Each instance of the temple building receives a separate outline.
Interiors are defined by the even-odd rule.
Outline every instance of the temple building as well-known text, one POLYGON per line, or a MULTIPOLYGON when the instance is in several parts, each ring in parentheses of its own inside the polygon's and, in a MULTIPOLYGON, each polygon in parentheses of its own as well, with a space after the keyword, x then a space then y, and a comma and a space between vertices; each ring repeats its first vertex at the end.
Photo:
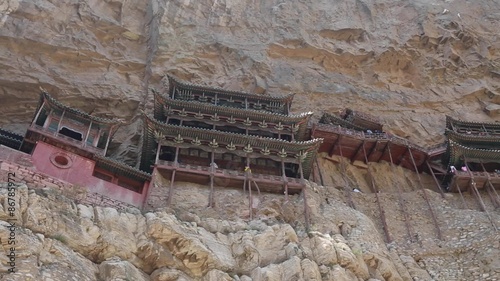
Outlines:
POLYGON ((36 113, 20 147, 21 151, 31 154, 32 161, 37 171, 82 187, 86 187, 89 192, 101 194, 110 198, 141 208, 145 200, 149 184, 151 180, 151 175, 105 156, 112 136, 117 129, 121 125, 120 121, 96 117, 62 104, 50 96, 47 92, 43 91, 40 96, 40 100, 36 113))
POLYGON ((379 162, 382 160, 418 172, 427 171, 431 169, 429 163, 444 152, 444 146, 435 147, 431 149, 428 149, 412 143, 405 139, 382 131, 382 125, 378 119, 368 114, 347 109, 338 115, 326 113, 323 115, 318 124, 314 125, 312 132, 313 138, 323 138, 324 140, 318 151, 328 153, 329 156, 336 155, 347 158, 353 163, 356 161, 369 162, 379 162))
POLYGON ((186 181, 209 185, 211 189, 208 205, 212 205, 214 185, 221 186, 242 187, 250 192, 254 190, 287 194, 300 193, 305 185, 301 179, 307 179, 311 173, 312 164, 316 156, 316 151, 322 140, 318 139, 308 140, 307 125, 312 112, 294 115, 290 113, 293 95, 278 97, 226 90, 185 83, 169 75, 169 88, 165 96, 155 93, 154 116, 144 116, 145 126, 141 169, 153 171, 171 182, 166 204, 172 203, 174 181, 186 181))
POLYGON ((492 196, 500 186, 500 123, 483 123, 458 120, 448 116, 446 118, 446 134, 448 141, 448 147, 444 161, 452 174, 448 177, 450 191, 459 192, 466 191, 473 187, 479 190, 485 190, 492 196))

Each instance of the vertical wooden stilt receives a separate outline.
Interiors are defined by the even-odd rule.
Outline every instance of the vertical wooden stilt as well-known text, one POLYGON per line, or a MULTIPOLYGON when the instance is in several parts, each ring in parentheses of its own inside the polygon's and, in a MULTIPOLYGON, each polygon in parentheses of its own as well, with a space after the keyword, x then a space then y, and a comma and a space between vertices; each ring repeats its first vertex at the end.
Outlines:
POLYGON ((423 186, 418 169, 415 162, 411 148, 407 145, 407 150, 410 155, 411 160, 418 178, 420 189, 422 190, 424 198, 427 204, 437 232, 438 238, 440 240, 442 240, 441 229, 440 231, 439 225, 436 218, 430 202, 427 195, 425 188, 423 186))
MULTIPOLYGON (((410 224, 410 220, 403 197, 402 197, 400 185, 396 184, 396 188, 397 188, 399 202, 405 225, 410 242, 414 242, 413 236, 413 232, 410 224)), ((392 153, 390 149, 390 142, 388 142, 386 146, 387 151, 388 149, 389 156, 391 163, 391 171, 393 176, 395 176, 394 165, 392 155, 392 153)))
POLYGON ((172 172, 170 183, 170 185, 169 192, 167 200, 167 206, 171 206, 172 199, 173 195, 173 191, 174 187, 175 177, 176 171, 178 167, 178 161, 179 147, 177 146, 176 148, 174 162, 174 168, 172 172))
POLYGON ((375 195, 376 200, 378 207, 383 227, 384 233, 386 238, 386 242, 389 243, 392 241, 388 228, 388 226, 386 220, 385 212, 382 206, 380 201, 378 188, 376 186, 373 175, 371 173, 367 156, 365 147, 363 142, 362 148, 365 161, 367 165, 367 172, 371 182, 372 191, 375 195))
POLYGON ((210 191, 209 198, 208 207, 213 207, 214 205, 214 178, 215 170, 214 153, 215 153, 213 149, 211 153, 210 176, 210 191))
POLYGON ((174 186, 175 176, 176 172, 176 168, 173 169, 170 181, 170 186, 167 201, 167 207, 171 206, 172 199, 174 186))
POLYGON ((487 177, 487 183, 489 188, 487 188, 488 193, 493 203, 496 208, 500 207, 500 198, 494 187, 491 182, 491 178, 489 174, 486 170, 482 162, 480 162, 483 172, 486 173, 487 177), (493 196, 494 195, 496 196, 493 196))
POLYGON ((498 230, 496 225, 494 221, 490 215, 478 190, 476 186, 476 181, 475 183, 474 177, 466 158, 464 156, 464 162, 467 168, 467 170, 471 178, 471 183, 473 191, 474 192, 476 196, 475 196, 479 202, 481 209, 485 212, 493 227, 496 232, 498 230))
POLYGON ((300 177, 303 188, 302 192, 304 197, 304 213, 305 217, 306 231, 309 231, 310 227, 310 223, 309 212, 307 202, 306 185, 304 180, 302 164, 302 160, 300 156, 299 159, 299 167, 300 177))
POLYGON ((88 137, 90 133, 92 125, 92 121, 91 119, 89 126, 89 127, 86 133, 82 146, 85 147, 87 144, 88 137))
POLYGON ((32 122, 32 125, 36 124, 37 119, 38 121, 39 115, 40 115, 42 110, 44 109, 45 103, 46 102, 45 99, 44 99, 41 106, 40 107, 38 111, 35 116, 35 117, 32 122))
POLYGON ((64 109, 59 119, 58 126, 57 125, 57 130, 56 134, 59 134, 60 129, 63 118, 65 114, 65 110, 64 109))
POLYGON ((435 173, 434 173, 432 168, 428 162, 427 160, 426 163, 426 164, 429 170, 430 171, 433 178, 440 193, 442 198, 444 199, 445 198, 444 193, 442 190, 441 186, 435 175, 435 173))
POLYGON ((288 202, 288 179, 287 179, 285 171, 284 158, 281 158, 282 176, 283 180, 285 197, 285 201, 288 202))
POLYGON ((345 160, 343 156, 342 147, 340 141, 338 141, 339 149, 341 158, 340 161, 340 170, 342 178, 344 182, 344 193, 347 199, 348 204, 351 208, 356 209, 355 205, 352 199, 351 192, 348 185, 347 176, 346 165, 345 160))
POLYGON ((321 186, 324 186, 324 182, 321 170, 319 163, 319 161, 317 157, 316 157, 315 161, 318 168, 318 171, 320 180, 321 186))
POLYGON ((253 200, 252 196, 251 179, 252 181, 251 177, 250 160, 248 154, 247 155, 246 159, 245 176, 246 180, 244 182, 248 184, 249 198, 249 217, 251 221, 253 218, 253 200))

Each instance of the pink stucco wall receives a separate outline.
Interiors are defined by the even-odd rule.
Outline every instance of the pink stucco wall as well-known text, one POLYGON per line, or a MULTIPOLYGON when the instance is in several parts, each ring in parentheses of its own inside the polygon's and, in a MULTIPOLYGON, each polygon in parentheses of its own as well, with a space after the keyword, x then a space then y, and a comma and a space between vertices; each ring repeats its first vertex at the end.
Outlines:
POLYGON ((36 146, 32 155, 32 160, 33 164, 38 171, 73 184, 85 187, 91 192, 93 192, 142 208, 148 190, 149 183, 145 182, 142 193, 138 193, 109 182, 100 179, 92 176, 95 164, 95 162, 72 153, 67 152, 63 150, 39 141, 36 146), (70 163, 68 165, 61 167, 54 163, 54 157, 57 155, 63 155, 70 159, 70 163))

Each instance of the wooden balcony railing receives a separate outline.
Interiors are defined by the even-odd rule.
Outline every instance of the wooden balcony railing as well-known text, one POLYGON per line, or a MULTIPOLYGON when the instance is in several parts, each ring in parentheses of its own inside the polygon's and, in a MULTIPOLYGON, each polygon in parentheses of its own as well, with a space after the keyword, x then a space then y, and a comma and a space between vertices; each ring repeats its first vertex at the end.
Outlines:
POLYGON ((30 125, 30 130, 37 132, 45 136, 55 138, 69 145, 75 146, 96 154, 103 155, 105 150, 91 145, 87 145, 84 141, 80 141, 67 136, 61 134, 57 132, 48 130, 48 129, 38 125, 34 124, 30 125))
MULTIPOLYGON (((177 171, 182 171, 201 174, 210 175, 212 167, 179 163, 178 162, 176 166, 173 161, 158 160, 158 167, 162 168, 173 169, 177 169, 177 171)), ((245 177, 245 172, 243 171, 231 170, 227 169, 215 168, 214 173, 215 177, 231 178, 243 180, 245 177)), ((258 181, 264 181, 268 182, 271 181, 275 182, 279 184, 283 182, 283 176, 263 174, 253 173, 252 172, 251 176, 253 180, 258 181)), ((285 177, 290 185, 298 186, 301 185, 301 179, 296 178, 285 177)))

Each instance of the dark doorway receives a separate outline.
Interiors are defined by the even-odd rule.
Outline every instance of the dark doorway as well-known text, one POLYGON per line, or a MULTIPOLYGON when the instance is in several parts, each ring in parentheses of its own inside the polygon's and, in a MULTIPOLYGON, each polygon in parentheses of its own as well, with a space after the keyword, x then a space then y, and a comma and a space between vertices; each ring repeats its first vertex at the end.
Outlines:
POLYGON ((61 134, 67 136, 76 140, 81 141, 83 140, 82 135, 81 133, 77 132, 65 127, 64 127, 58 132, 61 134))

